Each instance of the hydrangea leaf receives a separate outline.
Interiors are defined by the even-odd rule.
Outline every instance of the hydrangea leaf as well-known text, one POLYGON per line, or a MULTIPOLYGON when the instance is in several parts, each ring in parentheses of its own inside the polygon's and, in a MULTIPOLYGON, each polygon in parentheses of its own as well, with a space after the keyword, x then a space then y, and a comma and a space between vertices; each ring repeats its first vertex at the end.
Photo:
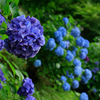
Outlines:
POLYGON ((7 2, 7 0, 0 0, 0 7, 1 9, 6 6, 7 2))
POLYGON ((18 76, 20 80, 23 80, 24 78, 23 73, 22 75, 21 71, 17 70, 15 70, 16 72, 17 77, 18 76))

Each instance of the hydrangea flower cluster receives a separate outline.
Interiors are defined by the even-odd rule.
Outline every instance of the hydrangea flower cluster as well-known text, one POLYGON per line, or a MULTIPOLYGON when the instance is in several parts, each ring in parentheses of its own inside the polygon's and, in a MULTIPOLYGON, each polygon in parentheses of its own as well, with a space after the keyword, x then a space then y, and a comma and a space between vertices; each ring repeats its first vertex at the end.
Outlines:
POLYGON ((36 98, 32 96, 30 96, 25 99, 26 100, 36 100, 36 98))
POLYGON ((88 96, 84 91, 82 94, 81 92, 80 99, 81 100, 89 100, 88 96))
MULTIPOLYGON (((0 80, 5 83, 6 83, 6 78, 5 78, 3 73, 0 67, 0 80)), ((2 89, 2 84, 0 82, 0 89, 2 89)))
POLYGON ((6 22, 5 18, 0 14, 0 24, 1 26, 2 22, 6 22))
POLYGON ((69 20, 66 16, 65 18, 64 16, 63 21, 66 26, 67 24, 69 21, 69 20))
POLYGON ((70 84, 66 82, 65 82, 62 87, 63 87, 64 91, 69 91, 70 89, 70 84))
POLYGON ((79 86, 79 82, 76 80, 75 79, 72 83, 72 87, 73 89, 77 89, 79 86))
POLYGON ((96 67, 93 69, 92 70, 93 73, 97 73, 99 70, 99 69, 100 68, 96 67))
POLYGON ((55 54, 58 56, 63 56, 64 52, 63 48, 60 46, 58 46, 55 50, 55 54))
POLYGON ((0 52, 4 47, 4 40, 1 40, 0 38, 0 52))
POLYGON ((37 59, 36 61, 35 59, 34 66, 37 67, 41 66, 41 60, 37 59))
POLYGON ((7 29, 6 34, 8 35, 8 39, 5 39, 5 45, 4 45, 7 51, 15 55, 20 58, 25 58, 25 59, 33 57, 38 53, 42 45, 43 46, 45 43, 45 39, 43 33, 44 29, 43 31, 43 28, 40 23, 39 20, 36 19, 36 18, 28 16, 27 15, 26 19, 24 15, 20 16, 19 16, 15 18, 12 18, 14 19, 10 21, 12 22, 7 24, 7 29))
POLYGON ((34 85, 31 79, 27 77, 26 79, 23 79, 23 83, 22 87, 19 88, 17 92, 17 94, 19 94, 21 96, 26 96, 27 97, 26 100, 28 100, 28 98, 32 98, 32 100, 36 100, 34 98, 33 99, 31 95, 33 95, 34 91, 34 85))
POLYGON ((61 76, 60 80, 61 79, 62 82, 63 80, 64 84, 67 80, 68 79, 64 76, 61 76))

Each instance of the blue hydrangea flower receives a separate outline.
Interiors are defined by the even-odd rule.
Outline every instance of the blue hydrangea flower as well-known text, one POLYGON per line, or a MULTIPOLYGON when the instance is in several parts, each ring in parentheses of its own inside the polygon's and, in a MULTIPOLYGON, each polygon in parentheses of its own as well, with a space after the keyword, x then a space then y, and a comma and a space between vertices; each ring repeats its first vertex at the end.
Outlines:
POLYGON ((74 56, 75 58, 76 54, 76 53, 73 49, 72 53, 74 56))
POLYGON ((6 22, 4 17, 0 14, 0 24, 1 26, 2 22, 6 22))
POLYGON ((62 81, 66 82, 67 80, 68 79, 64 76, 62 76, 60 77, 61 81, 62 81))
POLYGON ((77 89, 79 86, 79 82, 76 80, 75 79, 72 83, 72 87, 73 89, 77 89))
POLYGON ((61 32, 63 37, 66 36, 67 32, 66 28, 65 28, 61 26, 62 27, 57 28, 59 29, 57 30, 61 32))
POLYGON ((70 43, 69 41, 62 41, 61 40, 60 45, 62 48, 67 48, 68 50, 70 43))
POLYGON ((69 74, 68 69, 66 72, 66 76, 69 78, 74 79, 74 77, 73 73, 69 74))
POLYGON ((73 51, 75 51, 76 53, 77 49, 74 45, 73 47, 73 51))
POLYGON ((64 52, 63 48, 59 46, 55 49, 55 54, 58 56, 63 56, 64 52))
POLYGON ((31 95, 33 95, 34 91, 34 85, 31 79, 27 77, 26 79, 23 79, 23 83, 22 87, 19 88, 17 92, 17 94, 19 94, 21 96, 27 96, 27 97, 31 95))
POLYGON ((0 85, 0 89, 2 89, 3 88, 1 82, 0 85))
POLYGON ((56 31, 54 32, 54 36, 57 40, 57 38, 62 37, 62 35, 61 31, 56 31))
POLYGON ((65 91, 69 91, 70 89, 70 84, 66 82, 65 82, 63 86, 62 86, 64 90, 65 91))
POLYGON ((0 39, 0 52, 4 47, 4 41, 0 39))
POLYGON ((76 45, 77 45, 81 47, 83 47, 85 42, 84 38, 80 36, 81 37, 78 37, 76 41, 76 45))
POLYGON ((34 66, 37 67, 41 66, 41 60, 37 59, 36 61, 35 59, 34 66))
POLYGON ((73 64, 76 66, 81 66, 81 61, 77 59, 74 59, 73 64))
POLYGON ((95 89, 91 90, 95 93, 97 92, 97 89, 95 89))
POLYGON ((84 48, 88 48, 89 46, 89 42, 86 38, 85 40, 84 38, 85 42, 83 46, 84 48))
POLYGON ((57 40, 56 41, 59 43, 62 41, 63 41, 63 37, 59 37, 55 39, 57 40))
POLYGON ((83 59, 85 59, 87 55, 85 54, 87 53, 83 52, 80 54, 80 58, 83 59))
POLYGON ((40 23, 39 20, 35 19, 37 18, 32 17, 32 18, 29 16, 25 18, 25 16, 23 16, 25 15, 19 16, 15 18, 12 18, 14 19, 10 21, 12 22, 7 24, 7 29, 6 34, 8 35, 8 39, 5 40, 5 45, 4 45, 7 51, 15 55, 20 58, 25 58, 25 59, 34 57, 39 51, 42 45, 43 46, 45 43, 45 39, 43 33, 44 35, 43 30, 44 32, 43 28, 40 23))
POLYGON ((25 99, 26 100, 36 100, 36 98, 32 96, 30 96, 25 99))
POLYGON ((86 76, 82 76, 81 79, 81 83, 83 84, 87 84, 88 82, 88 80, 84 77, 86 76))
POLYGON ((70 20, 66 17, 64 17, 63 19, 65 26, 69 21, 70 20))
POLYGON ((80 51, 85 53, 87 55, 88 54, 88 50, 85 48, 81 49, 80 51))
POLYGON ((90 80, 92 78, 92 74, 91 70, 87 69, 85 69, 85 71, 84 75, 87 80, 90 80))
POLYGON ((78 76, 82 74, 82 67, 77 66, 75 67, 74 68, 74 75, 78 77, 78 76))
POLYGON ((81 100, 89 100, 89 99, 88 95, 84 92, 82 94, 81 92, 80 99, 81 100))
POLYGON ((70 62, 71 61, 74 59, 74 56, 70 50, 67 51, 66 60, 70 62))
POLYGON ((6 78, 5 78, 3 73, 0 67, 0 80, 4 82, 5 84, 6 82, 6 78))
POLYGON ((49 38, 48 43, 46 45, 47 49, 51 51, 56 47, 56 44, 54 38, 49 38))
POLYGON ((98 66, 97 68, 96 66, 92 71, 93 73, 97 73, 99 70, 98 66))
POLYGON ((66 42, 67 44, 66 48, 68 49, 70 45, 70 41, 67 40, 66 42))
POLYGON ((95 61, 95 64, 98 65, 99 65, 99 61, 95 61))
POLYGON ((74 38, 78 38, 76 37, 80 36, 81 33, 79 28, 77 27, 76 27, 71 30, 71 34, 74 38))

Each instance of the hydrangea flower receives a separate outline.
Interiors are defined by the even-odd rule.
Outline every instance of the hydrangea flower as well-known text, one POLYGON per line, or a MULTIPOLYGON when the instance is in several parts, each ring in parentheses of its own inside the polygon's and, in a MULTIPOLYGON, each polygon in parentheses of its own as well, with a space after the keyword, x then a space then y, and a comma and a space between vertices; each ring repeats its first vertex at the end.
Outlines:
POLYGON ((80 51, 85 53, 87 55, 88 54, 88 50, 85 48, 81 49, 80 51))
POLYGON ((62 76, 60 77, 61 81, 62 81, 66 82, 67 80, 68 79, 64 76, 62 76))
POLYGON ((1 82, 0 85, 0 89, 2 89, 3 88, 1 82))
POLYGON ((82 71, 82 67, 77 66, 75 67, 74 68, 74 75, 78 77, 80 74, 81 76, 82 71))
POLYGON ((76 66, 81 66, 81 61, 77 59, 74 59, 73 64, 76 66))
POLYGON ((79 82, 77 80, 73 80, 72 84, 72 88, 75 89, 77 89, 79 86, 79 82))
POLYGON ((71 34, 74 38, 78 38, 76 37, 80 36, 81 33, 79 28, 77 27, 76 27, 71 30, 71 34))
POLYGON ((67 48, 68 50, 70 43, 69 41, 62 41, 61 40, 60 45, 62 48, 67 48))
POLYGON ((56 31, 54 32, 54 36, 57 40, 57 38, 62 37, 62 35, 61 31, 56 31))
POLYGON ((70 20, 66 17, 64 17, 63 19, 65 26, 69 21, 70 20))
POLYGON ((86 76, 82 76, 81 79, 81 83, 83 84, 87 84, 88 82, 88 80, 84 77, 86 76))
POLYGON ((81 37, 78 37, 76 41, 76 45, 77 45, 81 47, 83 47, 85 42, 83 37, 79 36, 81 37))
POLYGON ((88 95, 84 92, 82 94, 81 92, 80 99, 81 100, 89 100, 89 99, 88 95))
POLYGON ((99 69, 100 68, 96 67, 93 69, 92 70, 93 73, 97 73, 99 70, 99 69))
POLYGON ((76 55, 76 52, 74 51, 75 50, 71 51, 75 58, 76 55))
POLYGON ((68 62, 69 60, 69 62, 73 60, 74 56, 70 50, 67 51, 66 59, 68 62))
POLYGON ((61 32, 63 37, 66 36, 67 32, 66 28, 65 28, 61 26, 62 27, 57 28, 59 29, 57 30, 61 32))
POLYGON ((32 96, 30 96, 25 99, 26 100, 36 100, 36 98, 32 96))
POLYGON ((4 47, 4 41, 0 39, 0 52, 4 47))
POLYGON ((56 47, 56 44, 54 38, 49 38, 48 43, 46 45, 47 49, 51 51, 56 47))
POLYGON ((73 73, 69 74, 68 69, 66 72, 66 76, 69 78, 74 79, 74 77, 73 73))
POLYGON ((99 65, 99 61, 95 61, 95 64, 98 65, 99 65))
POLYGON ((44 32, 43 28, 40 23, 39 20, 35 19, 37 18, 32 17, 32 18, 29 16, 25 18, 25 16, 23 16, 25 15, 19 16, 15 18, 12 18, 14 19, 10 21, 12 22, 7 24, 7 29, 6 34, 8 35, 8 39, 5 40, 5 45, 4 45, 7 51, 15 55, 20 58, 25 58, 25 59, 34 57, 39 51, 42 45, 43 46, 45 43, 45 39, 43 33, 44 35, 43 30, 44 32))
POLYGON ((91 90, 95 93, 97 92, 97 89, 95 89, 91 90))
POLYGON ((87 55, 85 59, 84 60, 84 61, 89 62, 89 57, 87 55))
POLYGON ((62 86, 64 90, 65 91, 69 91, 70 89, 70 84, 66 82, 65 82, 63 86, 62 86))
POLYGON ((63 48, 60 46, 58 46, 55 50, 55 54, 58 56, 63 56, 64 52, 63 48))
POLYGON ((73 51, 75 51, 76 53, 77 49, 74 45, 73 47, 73 51))
POLYGON ((19 88, 17 92, 17 94, 20 94, 18 95, 23 96, 30 97, 28 96, 33 95, 34 91, 34 85, 31 79, 27 77, 26 79, 23 79, 23 83, 22 87, 19 88))
POLYGON ((87 69, 85 69, 85 71, 84 75, 87 80, 90 80, 92 78, 92 74, 91 70, 87 69))
POLYGON ((2 22, 6 22, 4 17, 0 14, 0 24, 1 26, 2 22))
POLYGON ((86 53, 84 52, 83 51, 80 55, 81 60, 82 59, 85 59, 86 57, 86 53))
POLYGON ((37 67, 41 66, 41 60, 37 59, 36 61, 35 59, 34 66, 37 67))
POLYGON ((3 73, 0 67, 0 80, 4 82, 5 84, 6 82, 6 78, 5 78, 3 73))
POLYGON ((88 48, 89 46, 89 42, 86 38, 85 40, 84 38, 85 42, 83 46, 84 48, 88 48))

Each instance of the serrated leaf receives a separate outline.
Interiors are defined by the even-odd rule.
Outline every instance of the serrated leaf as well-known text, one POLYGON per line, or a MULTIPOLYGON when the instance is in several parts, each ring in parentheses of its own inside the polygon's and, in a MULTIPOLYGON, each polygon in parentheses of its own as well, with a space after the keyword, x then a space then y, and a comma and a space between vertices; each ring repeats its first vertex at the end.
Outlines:
POLYGON ((0 6, 1 10, 5 5, 6 7, 7 1, 7 0, 0 0, 0 6))
POLYGON ((10 10, 14 19, 16 17, 19 16, 18 6, 14 3, 12 3, 14 2, 10 3, 9 8, 10 6, 10 10))
POLYGON ((17 70, 15 70, 16 72, 17 77, 18 76, 20 80, 23 80, 24 78, 23 73, 22 75, 21 71, 17 70))

